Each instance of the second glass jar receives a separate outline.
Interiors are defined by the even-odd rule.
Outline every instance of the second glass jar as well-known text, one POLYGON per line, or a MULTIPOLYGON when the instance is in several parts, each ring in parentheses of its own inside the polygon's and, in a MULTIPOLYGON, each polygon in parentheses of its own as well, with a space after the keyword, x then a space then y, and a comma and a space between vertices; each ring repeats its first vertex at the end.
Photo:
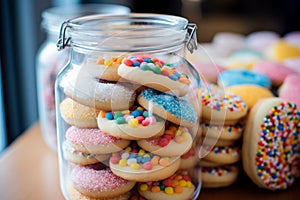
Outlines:
POLYGON ((187 48, 192 51, 196 47, 195 26, 188 23, 187 19, 175 16, 150 14, 131 14, 127 15, 94 15, 73 19, 62 24, 58 47, 62 49, 70 45, 71 53, 70 63, 59 73, 56 82, 56 110, 59 147, 59 157, 61 188, 66 199, 95 198, 140 199, 164 199, 172 197, 183 199, 196 199, 201 189, 197 153, 198 147, 197 138, 199 119, 201 109, 197 91, 201 83, 199 76, 194 68, 184 57, 184 53, 187 48))

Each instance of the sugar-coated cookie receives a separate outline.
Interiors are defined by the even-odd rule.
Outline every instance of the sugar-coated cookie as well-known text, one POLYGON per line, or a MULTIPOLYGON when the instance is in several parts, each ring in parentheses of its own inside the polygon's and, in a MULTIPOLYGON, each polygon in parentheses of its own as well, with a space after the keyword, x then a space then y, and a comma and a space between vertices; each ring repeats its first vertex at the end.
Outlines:
POLYGON ((111 170, 106 166, 98 162, 97 164, 85 166, 76 165, 72 170, 70 178, 75 189, 84 195, 91 197, 98 198, 113 198, 119 196, 128 192, 135 186, 135 182, 123 179, 113 174, 111 170))
POLYGON ((243 137, 242 153, 243 167, 246 173, 252 180, 256 184, 260 187, 273 190, 285 189, 293 184, 299 172, 299 167, 298 163, 300 144, 300 111, 295 104, 280 98, 266 98, 268 99, 261 100, 254 106, 250 112, 243 137))
POLYGON ((74 66, 74 68, 66 73, 61 82, 60 87, 62 87, 65 94, 69 97, 82 104, 96 109, 109 111, 112 110, 123 110, 127 109, 133 105, 136 96, 135 91, 137 88, 137 86, 131 83, 118 82, 116 83, 101 80, 96 77, 100 74, 94 74, 89 71, 88 67, 82 66, 74 66))
POLYGON ((62 146, 63 155, 64 159, 71 163, 81 165, 86 165, 95 164, 106 160, 111 156, 108 154, 101 154, 87 153, 80 151, 76 150, 70 143, 69 141, 65 141, 62 146))
POLYGON ((159 137, 142 140, 137 141, 137 144, 144 149, 149 152, 154 153, 161 156, 179 156, 185 154, 192 147, 193 139, 187 128, 171 125, 166 128, 166 129, 163 135, 159 137))
POLYGON ((218 125, 224 125, 222 124, 230 125, 235 124, 243 117, 247 114, 247 106, 240 97, 237 96, 232 93, 224 91, 223 89, 217 88, 210 88, 204 87, 200 89, 201 100, 202 106, 202 120, 204 123, 218 125))
POLYGON ((182 98, 177 97, 167 93, 163 93, 157 90, 149 88, 150 89, 143 90, 138 97, 138 103, 143 107, 147 109, 147 110, 152 109, 153 113, 178 125, 189 127, 194 127, 198 119, 198 114, 196 109, 186 100, 182 98))
POLYGON ((61 115, 65 122, 69 124, 70 125, 75 126, 81 128, 94 128, 98 127, 96 118, 97 118, 99 111, 95 109, 81 104, 69 98, 66 98, 61 102, 60 107, 60 111, 61 115))
POLYGON ((224 187, 228 186, 232 184, 237 180, 239 172, 239 170, 238 166, 234 165, 224 165, 226 166, 208 167, 202 167, 201 173, 202 181, 202 186, 205 188, 213 188, 224 187))
POLYGON ((67 193, 69 196, 70 200, 126 200, 130 199, 130 192, 125 193, 115 197, 101 198, 96 198, 87 196, 81 193, 75 189, 71 181, 70 183, 68 183, 66 187, 67 187, 67 193))
POLYGON ((111 112, 100 111, 97 120, 99 128, 108 134, 117 137, 125 139, 134 140, 148 139, 148 138, 161 136, 164 132, 165 128, 165 121, 159 117, 141 107, 137 107, 137 108, 130 110, 111 112))
POLYGON ((86 153, 99 154, 106 154, 116 152, 121 150, 129 145, 130 141, 114 137, 105 133, 99 129, 95 128, 96 129, 88 129, 78 128, 74 126, 71 127, 66 130, 66 139, 71 145, 74 148, 78 151, 86 153))
POLYGON ((274 97, 273 93, 268 89, 267 88, 256 85, 248 84, 244 84, 242 85, 238 85, 227 87, 226 90, 227 91, 231 92, 240 97, 241 97, 248 107, 249 110, 254 106, 259 99, 265 98, 274 97))
POLYGON ((124 59, 118 70, 118 74, 125 79, 129 80, 154 89, 164 92, 170 92, 176 95, 183 96, 188 93, 190 82, 188 75, 178 71, 178 64, 174 63, 166 63, 162 60, 157 58, 153 58, 148 56, 131 56, 131 57, 124 59))
POLYGON ((139 183, 138 186, 138 190, 141 195, 147 199, 152 200, 156 200, 160 199, 167 200, 186 200, 191 199, 195 190, 195 186, 192 182, 192 180, 187 171, 180 170, 176 172, 176 173, 169 177, 163 180, 150 182, 139 183))
POLYGON ((178 156, 173 157, 165 156, 159 156, 155 154, 148 152, 141 148, 135 143, 133 143, 125 149, 117 153, 113 153, 110 159, 109 165, 114 174, 123 178, 129 180, 140 182, 155 181, 166 178, 170 176, 176 172, 179 168, 180 162, 180 157, 178 156))

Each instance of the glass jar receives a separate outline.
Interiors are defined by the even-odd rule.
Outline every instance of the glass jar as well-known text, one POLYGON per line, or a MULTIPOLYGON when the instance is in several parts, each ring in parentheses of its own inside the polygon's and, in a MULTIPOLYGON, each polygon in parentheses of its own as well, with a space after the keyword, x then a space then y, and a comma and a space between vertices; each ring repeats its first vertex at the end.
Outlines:
POLYGON ((71 52, 70 61, 57 77, 55 90, 58 139, 59 144, 58 151, 61 189, 66 199, 82 199, 102 198, 125 199, 165 199, 166 196, 173 195, 180 199, 197 199, 201 188, 198 161, 198 129, 200 112, 201 108, 197 93, 201 83, 198 73, 185 58, 186 49, 192 51, 197 47, 196 32, 196 26, 188 23, 187 19, 175 16, 152 14, 129 14, 127 15, 95 15, 77 18, 66 22, 62 24, 58 48, 63 49, 70 46, 71 52))
POLYGON ((39 118, 43 136, 45 141, 52 150, 57 151, 56 128, 55 116, 54 85, 56 76, 59 70, 68 62, 69 56, 69 50, 58 52, 56 46, 57 38, 59 34, 60 26, 62 22, 68 19, 89 14, 125 14, 130 12, 130 9, 124 6, 105 4, 87 4, 83 5, 80 5, 64 7, 56 7, 45 10, 42 14, 43 21, 42 22, 42 26, 47 33, 45 42, 43 43, 38 52, 36 58, 37 81, 38 101, 39 118))

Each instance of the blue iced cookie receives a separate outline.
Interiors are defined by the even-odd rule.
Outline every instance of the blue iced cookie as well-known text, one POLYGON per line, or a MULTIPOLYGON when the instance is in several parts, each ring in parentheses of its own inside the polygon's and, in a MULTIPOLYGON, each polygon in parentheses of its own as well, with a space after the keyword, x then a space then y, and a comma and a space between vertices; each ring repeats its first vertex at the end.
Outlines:
POLYGON ((138 98, 138 103, 149 111, 152 110, 153 113, 167 120, 179 125, 189 127, 193 127, 196 123, 198 119, 198 114, 194 108, 189 102, 184 99, 174 96, 170 94, 161 92, 150 88, 142 91, 138 98))

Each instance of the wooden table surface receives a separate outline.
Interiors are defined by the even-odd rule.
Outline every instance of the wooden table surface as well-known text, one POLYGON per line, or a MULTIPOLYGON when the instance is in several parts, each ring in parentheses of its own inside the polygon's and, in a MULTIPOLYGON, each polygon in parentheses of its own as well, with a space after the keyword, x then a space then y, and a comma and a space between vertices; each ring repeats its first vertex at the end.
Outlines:
MULTIPOLYGON (((63 200, 64 198, 60 190, 59 181, 57 155, 47 147, 43 140, 39 124, 37 122, 0 155, 0 200, 63 200)), ((199 199, 204 200, 251 200, 300 200, 300 183, 299 181, 292 187, 285 191, 275 192, 260 189, 253 184, 251 182, 246 176, 242 175, 239 181, 235 184, 229 187, 216 189, 202 189, 200 194, 199 199)))

